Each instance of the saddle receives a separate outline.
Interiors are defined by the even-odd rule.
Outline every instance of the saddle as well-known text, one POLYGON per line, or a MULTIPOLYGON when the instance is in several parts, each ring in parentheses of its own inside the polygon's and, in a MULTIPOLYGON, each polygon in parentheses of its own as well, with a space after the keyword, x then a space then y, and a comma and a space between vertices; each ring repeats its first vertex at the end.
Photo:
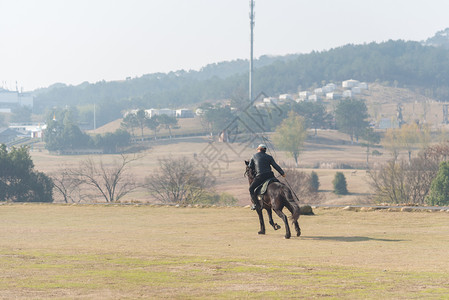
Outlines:
POLYGON ((279 182, 279 180, 273 177, 267 180, 263 183, 257 187, 256 187, 255 191, 255 195, 257 195, 257 198, 261 201, 263 197, 263 196, 266 192, 269 184, 273 182, 279 182))

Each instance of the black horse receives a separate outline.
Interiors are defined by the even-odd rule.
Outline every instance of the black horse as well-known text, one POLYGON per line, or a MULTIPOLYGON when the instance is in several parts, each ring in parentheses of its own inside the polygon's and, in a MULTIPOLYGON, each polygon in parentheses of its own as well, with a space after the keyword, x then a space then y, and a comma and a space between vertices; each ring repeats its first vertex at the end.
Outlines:
MULTIPOLYGON (((279 224, 274 223, 272 217, 272 209, 284 222, 286 230, 285 238, 289 239, 291 236, 290 228, 288 223, 287 216, 281 211, 285 207, 292 213, 291 219, 296 231, 298 237, 301 235, 298 219, 300 215, 300 207, 296 200, 293 198, 291 190, 284 184, 280 182, 271 182, 268 186, 266 193, 263 196, 261 208, 257 210, 260 223, 260 229, 259 234, 265 234, 265 227, 262 209, 265 208, 269 218, 269 222, 273 227, 276 230, 280 228, 279 224)), ((248 166, 250 161, 245 161, 246 167, 245 176, 248 176, 249 185, 254 181, 254 171, 248 166)))

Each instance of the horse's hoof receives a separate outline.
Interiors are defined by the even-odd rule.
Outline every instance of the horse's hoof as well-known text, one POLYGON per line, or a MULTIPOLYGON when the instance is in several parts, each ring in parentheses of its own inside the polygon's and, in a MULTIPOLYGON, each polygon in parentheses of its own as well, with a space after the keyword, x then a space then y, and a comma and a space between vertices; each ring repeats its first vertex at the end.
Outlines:
POLYGON ((284 238, 286 239, 290 239, 290 236, 285 236, 284 238))
POLYGON ((281 226, 277 224, 275 224, 274 229, 277 230, 281 228, 281 226))
POLYGON ((297 233, 297 237, 301 236, 301 232, 300 229, 297 233))
POLYGON ((265 233, 265 231, 259 231, 258 234, 260 235, 264 235, 265 233))

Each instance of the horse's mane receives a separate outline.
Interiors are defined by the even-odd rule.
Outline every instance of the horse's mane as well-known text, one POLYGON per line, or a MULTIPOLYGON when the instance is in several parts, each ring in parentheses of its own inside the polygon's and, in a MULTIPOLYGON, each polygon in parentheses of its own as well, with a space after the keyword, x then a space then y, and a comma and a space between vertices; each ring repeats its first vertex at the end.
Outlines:
POLYGON ((244 173, 244 177, 247 177, 251 179, 254 179, 255 175, 254 177, 254 170, 247 165, 246 168, 245 172, 244 173))

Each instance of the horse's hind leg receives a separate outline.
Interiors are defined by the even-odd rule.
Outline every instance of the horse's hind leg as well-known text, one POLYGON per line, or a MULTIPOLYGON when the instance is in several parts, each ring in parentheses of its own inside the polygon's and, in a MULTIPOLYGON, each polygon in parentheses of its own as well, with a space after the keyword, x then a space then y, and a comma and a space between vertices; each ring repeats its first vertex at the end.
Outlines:
POLYGON ((298 238, 301 234, 301 231, 297 220, 296 220, 292 223, 294 223, 295 228, 298 238))
POLYGON ((273 230, 277 230, 281 228, 281 226, 276 223, 274 223, 272 216, 272 211, 271 209, 267 209, 267 213, 269 218, 269 221, 270 225, 275 229, 273 230))
POLYGON ((259 217, 260 227, 260 232, 259 230, 258 234, 265 234, 265 228, 263 216, 262 209, 258 209, 257 212, 259 217))
POLYGON ((289 226, 287 216, 280 210, 275 210, 275 212, 284 222, 285 227, 286 231, 285 238, 288 239, 291 237, 290 227, 289 226))

